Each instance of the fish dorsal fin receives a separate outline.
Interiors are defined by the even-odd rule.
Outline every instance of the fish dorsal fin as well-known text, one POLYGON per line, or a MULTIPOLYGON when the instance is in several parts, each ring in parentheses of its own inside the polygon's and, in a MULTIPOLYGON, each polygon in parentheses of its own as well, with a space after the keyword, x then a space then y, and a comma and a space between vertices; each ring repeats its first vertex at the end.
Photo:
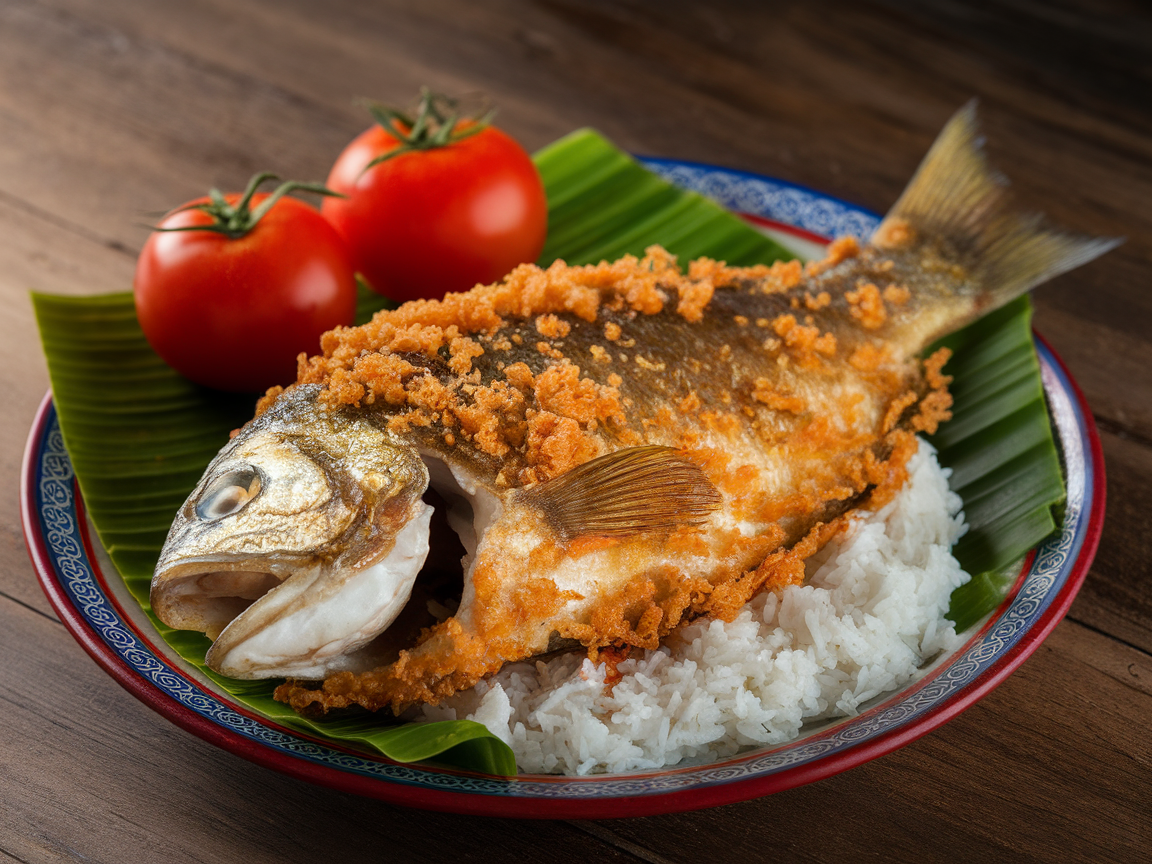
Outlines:
POLYGON ((976 278, 986 295, 980 314, 1014 299, 1032 287, 1095 258, 1119 244, 1120 239, 1088 237, 1065 232, 1048 224, 1041 216, 1019 210, 1008 190, 1008 181, 989 166, 976 120, 976 100, 971 101, 951 118, 923 160, 915 176, 872 237, 882 248, 898 222, 908 223, 916 232, 946 240, 967 270, 976 278))
POLYGON ((651 532, 669 532, 686 525, 699 525, 720 506, 721 496, 699 467, 672 448, 660 446, 640 446, 625 448, 585 463, 558 477, 535 486, 524 493, 530 502, 542 511, 552 528, 567 540, 582 536, 622 537, 651 532))

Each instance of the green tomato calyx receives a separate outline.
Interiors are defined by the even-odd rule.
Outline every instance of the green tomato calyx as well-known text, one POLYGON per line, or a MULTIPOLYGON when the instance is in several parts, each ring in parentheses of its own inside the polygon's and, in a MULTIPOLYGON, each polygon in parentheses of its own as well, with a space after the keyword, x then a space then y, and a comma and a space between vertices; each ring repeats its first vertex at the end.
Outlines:
POLYGON ((461 111, 460 100, 432 91, 427 87, 422 87, 420 100, 414 115, 377 103, 369 103, 368 108, 380 126, 401 143, 398 147, 378 156, 366 165, 363 171, 404 153, 446 147, 478 133, 487 127, 495 113, 495 109, 484 102, 475 114, 466 114, 461 111))
POLYGON ((187 204, 175 210, 168 215, 194 209, 206 213, 213 219, 210 224, 176 227, 153 227, 157 231, 208 231, 223 234, 230 239, 237 239, 249 233, 281 198, 293 191, 304 191, 327 196, 347 197, 320 184, 291 181, 285 182, 278 187, 254 209, 250 205, 260 185, 270 180, 279 180, 279 176, 271 172, 260 172, 253 176, 241 197, 233 204, 229 203, 225 196, 219 189, 213 188, 209 191, 209 202, 187 204))

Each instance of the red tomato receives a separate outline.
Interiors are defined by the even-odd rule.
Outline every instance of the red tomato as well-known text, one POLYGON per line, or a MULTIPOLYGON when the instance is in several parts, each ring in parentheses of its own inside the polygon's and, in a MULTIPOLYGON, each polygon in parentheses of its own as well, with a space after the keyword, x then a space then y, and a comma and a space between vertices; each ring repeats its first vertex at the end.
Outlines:
MULTIPOLYGON (((211 230, 157 231, 150 236, 139 258, 133 285, 138 318, 149 343, 168 364, 193 381, 222 390, 254 392, 295 380, 297 354, 318 352, 320 335, 333 327, 352 324, 356 306, 356 285, 350 259, 341 239, 315 208, 295 198, 283 197, 245 234, 234 239, 211 230)), ((159 227, 166 228, 213 224, 213 217, 199 209, 181 209, 164 218, 159 227)), ((253 209, 268 196, 261 194, 252 199, 253 209)), ((224 200, 234 206, 241 196, 227 195, 224 200)), ((208 197, 184 206, 209 203, 208 197)))
POLYGON ((365 170, 370 161, 399 147, 399 140, 380 126, 372 127, 353 140, 336 160, 325 186, 348 197, 324 199, 320 210, 348 244, 356 270, 381 294, 398 301, 440 296, 498 280, 520 263, 535 261, 543 248, 547 227, 547 204, 539 175, 529 155, 510 137, 492 126, 443 146, 400 153, 365 170))

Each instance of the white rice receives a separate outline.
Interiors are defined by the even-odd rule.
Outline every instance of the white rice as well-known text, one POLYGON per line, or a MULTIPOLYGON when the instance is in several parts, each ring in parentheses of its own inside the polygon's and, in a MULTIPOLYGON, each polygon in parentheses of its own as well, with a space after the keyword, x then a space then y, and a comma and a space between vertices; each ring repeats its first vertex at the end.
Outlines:
POLYGON ((430 721, 465 716, 482 723, 511 746, 522 772, 587 775, 710 762, 751 747, 783 743, 798 736, 804 723, 855 714, 862 703, 912 681, 927 660, 960 644, 951 622, 944 618, 952 591, 969 579, 949 549, 966 529, 959 498, 947 488, 948 471, 939 468, 933 448, 924 441, 909 464, 910 480, 898 497, 878 513, 863 516, 810 563, 806 584, 756 596, 731 623, 702 618, 681 630, 667 646, 632 657, 618 665, 625 677, 613 687, 604 687, 605 669, 576 652, 545 662, 510 664, 493 678, 424 712, 430 721))

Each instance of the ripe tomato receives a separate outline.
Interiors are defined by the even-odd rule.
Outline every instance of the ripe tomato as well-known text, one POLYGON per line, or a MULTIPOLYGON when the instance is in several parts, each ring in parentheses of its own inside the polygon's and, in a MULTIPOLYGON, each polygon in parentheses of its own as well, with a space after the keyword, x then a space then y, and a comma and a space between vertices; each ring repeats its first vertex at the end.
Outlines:
MULTIPOLYGON (((498 280, 518 264, 535 261, 543 247, 547 228, 547 204, 539 175, 529 155, 509 135, 488 125, 475 132, 472 121, 456 122, 454 114, 447 118, 452 135, 439 135, 447 143, 426 142, 410 146, 419 129, 437 129, 435 122, 425 127, 391 111, 400 120, 370 128, 353 140, 336 160, 325 186, 347 197, 325 199, 320 210, 347 242, 356 269, 376 291, 396 301, 440 296, 498 280), (365 170, 372 161, 398 150, 392 155, 365 170)), ((430 99, 444 99, 426 93, 422 112, 430 99)))
MULTIPOLYGON (((218 220, 198 207, 219 203, 234 208, 243 200, 241 195, 198 199, 167 215, 147 241, 137 263, 133 288, 138 318, 149 343, 168 364, 193 381, 219 389, 250 393, 295 380, 296 358, 300 352, 317 353, 320 334, 336 326, 351 324, 356 311, 355 275, 344 243, 316 209, 298 199, 282 196, 243 236, 233 237, 210 228, 218 220), (195 226, 206 230, 174 230, 195 226)), ((269 196, 252 194, 256 180, 249 188, 249 202, 255 209, 269 196)))

